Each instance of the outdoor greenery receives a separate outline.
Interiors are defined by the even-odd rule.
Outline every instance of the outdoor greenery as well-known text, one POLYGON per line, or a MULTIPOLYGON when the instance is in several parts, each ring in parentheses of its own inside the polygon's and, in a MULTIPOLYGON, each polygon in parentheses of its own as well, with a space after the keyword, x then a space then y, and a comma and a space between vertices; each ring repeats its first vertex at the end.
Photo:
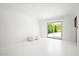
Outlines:
POLYGON ((59 32, 61 32, 61 23, 57 22, 59 23, 49 23, 48 26, 48 33, 59 32))

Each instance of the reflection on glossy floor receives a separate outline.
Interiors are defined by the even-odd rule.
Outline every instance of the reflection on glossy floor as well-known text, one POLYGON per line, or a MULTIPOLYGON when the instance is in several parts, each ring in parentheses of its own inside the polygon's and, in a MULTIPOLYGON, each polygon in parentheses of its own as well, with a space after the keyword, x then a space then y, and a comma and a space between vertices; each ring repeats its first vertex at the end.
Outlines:
POLYGON ((24 42, 26 41, 22 42, 19 42, 15 44, 10 44, 9 46, 1 47, 0 48, 0 55, 10 55, 8 56, 12 55, 15 56, 15 55, 19 56, 17 55, 24 56, 57 56, 70 55, 70 56, 74 55, 72 56, 79 55, 79 48, 76 44, 76 43, 66 41, 60 40, 58 40, 54 39, 56 40, 47 38, 43 38, 38 40, 32 41, 29 42, 29 41, 24 42))

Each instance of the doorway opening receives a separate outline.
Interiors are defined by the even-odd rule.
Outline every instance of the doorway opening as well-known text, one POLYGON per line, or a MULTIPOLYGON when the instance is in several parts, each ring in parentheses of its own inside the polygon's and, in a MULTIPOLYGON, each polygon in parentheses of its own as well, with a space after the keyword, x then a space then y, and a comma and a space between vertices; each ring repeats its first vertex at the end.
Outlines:
POLYGON ((48 29, 47 33, 48 31, 47 37, 49 38, 58 39, 62 39, 62 22, 51 22, 53 23, 48 23, 47 26, 47 31, 48 29))

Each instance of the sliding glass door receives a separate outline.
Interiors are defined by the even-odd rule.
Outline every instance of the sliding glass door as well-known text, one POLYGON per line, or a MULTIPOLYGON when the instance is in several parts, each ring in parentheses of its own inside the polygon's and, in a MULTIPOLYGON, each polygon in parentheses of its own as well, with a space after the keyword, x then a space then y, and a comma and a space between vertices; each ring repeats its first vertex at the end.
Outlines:
POLYGON ((48 38, 61 39, 62 27, 62 22, 54 22, 52 23, 48 23, 47 26, 48 32, 47 36, 48 38))

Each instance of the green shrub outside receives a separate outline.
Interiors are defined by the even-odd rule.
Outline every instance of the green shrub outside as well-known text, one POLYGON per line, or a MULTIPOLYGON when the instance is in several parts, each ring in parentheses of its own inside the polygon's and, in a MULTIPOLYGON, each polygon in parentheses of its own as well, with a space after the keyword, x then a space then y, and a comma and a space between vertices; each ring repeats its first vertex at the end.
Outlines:
POLYGON ((61 32, 61 23, 53 23, 51 24, 52 23, 48 24, 48 33, 60 32, 61 32))

